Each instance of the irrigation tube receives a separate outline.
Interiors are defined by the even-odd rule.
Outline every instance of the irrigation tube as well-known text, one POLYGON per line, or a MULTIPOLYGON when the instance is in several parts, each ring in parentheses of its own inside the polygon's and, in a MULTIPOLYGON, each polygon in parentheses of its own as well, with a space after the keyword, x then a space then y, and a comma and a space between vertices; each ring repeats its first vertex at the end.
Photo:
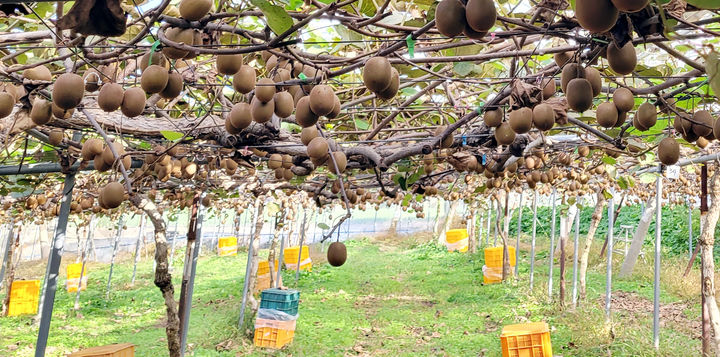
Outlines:
POLYGON ((608 229, 607 238, 608 242, 607 251, 607 260, 606 283, 606 303, 605 301, 606 318, 609 322, 611 314, 611 297, 612 275, 612 258, 614 242, 613 230, 614 224, 614 202, 612 196, 608 201, 608 229))
POLYGON ((577 306, 577 292, 578 270, 578 254, 579 238, 580 210, 579 206, 577 212, 575 216, 575 233, 574 242, 573 265, 573 272, 572 295, 572 304, 574 310, 577 306))
POLYGON ((117 232, 114 244, 113 252, 112 252, 110 268, 106 292, 106 299, 109 299, 111 286, 111 281, 113 273, 114 263, 123 229, 123 218, 122 214, 119 218, 117 232))
POLYGON ((552 214, 551 231, 551 235, 549 255, 549 269, 548 292, 548 297, 551 302, 553 299, 552 295, 553 279, 553 270, 554 248, 555 239, 556 223, 556 190, 554 187, 551 195, 552 205, 552 214))
POLYGON ((661 225, 662 209, 661 205, 662 189, 662 178, 660 175, 656 180, 656 214, 655 221, 656 225, 655 230, 656 235, 654 261, 654 305, 653 328, 653 340, 655 349, 659 351, 659 335, 660 323, 659 319, 660 315, 659 307, 660 291, 660 264, 661 242, 661 225))
POLYGON ((519 274, 520 250, 520 238, 522 230, 522 214, 523 209, 522 205, 523 197, 523 191, 521 191, 519 197, 518 212, 519 210, 518 217, 518 222, 517 233, 516 244, 515 248, 516 254, 515 277, 517 278, 519 274))
POLYGON ((533 291, 534 275, 535 251, 536 236, 537 216, 537 191, 534 191, 533 202, 533 212, 532 235, 531 242, 530 265, 530 290, 533 291))
POLYGON ((133 270, 131 281, 131 285, 134 285, 136 276, 137 265, 139 261, 139 257, 141 240, 144 241, 144 227, 146 218, 144 212, 143 212, 140 219, 140 224, 138 237, 136 243, 133 270))

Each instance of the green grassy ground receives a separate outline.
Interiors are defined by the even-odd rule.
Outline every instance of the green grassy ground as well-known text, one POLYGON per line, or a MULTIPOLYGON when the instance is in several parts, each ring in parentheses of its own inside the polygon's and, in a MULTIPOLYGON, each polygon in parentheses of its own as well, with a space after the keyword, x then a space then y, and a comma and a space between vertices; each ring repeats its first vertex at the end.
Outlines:
MULTIPOLYGON (((389 243, 366 240, 348 242, 348 262, 338 269, 325 264, 316 266, 311 273, 302 273, 298 287, 301 291, 300 315, 294 342, 283 350, 275 351, 256 348, 236 329, 246 257, 203 257, 199 262, 188 341, 191 354, 195 356, 275 355, 280 356, 343 356, 347 355, 400 356, 501 356, 499 336, 503 325, 533 321, 545 321, 550 324, 554 354, 565 356, 607 356, 609 351, 615 356, 655 356, 652 347, 652 273, 647 263, 640 263, 637 274, 629 279, 614 281, 614 295, 619 297, 611 324, 606 324, 601 297, 604 292, 604 263, 592 261, 589 276, 589 300, 573 313, 546 299, 547 253, 538 256, 535 291, 528 291, 528 257, 524 250, 520 268, 520 281, 482 286, 482 254, 449 253, 431 244, 389 243)), ((152 285, 151 262, 140 263, 138 281, 134 287, 129 286, 132 264, 128 259, 115 267, 113 291, 109 301, 104 298, 108 266, 93 267, 89 290, 81 295, 82 308, 78 314, 72 310, 74 295, 58 292, 47 355, 56 357, 83 347, 128 341, 137 345, 136 356, 163 356, 166 352, 163 323, 164 309, 158 289, 152 285)), ((663 329, 661 335, 661 356, 699 355, 699 307, 692 291, 677 279, 663 278, 663 329)), ((0 318, 0 356, 32 356, 37 329, 28 317, 0 318)), ((181 254, 177 254, 175 282, 178 291, 181 254)), ((294 272, 284 275, 285 285, 294 286, 294 272)), ((572 267, 570 263, 567 278, 570 295, 572 267)), ((671 265, 664 276, 671 276, 677 270, 671 265)))

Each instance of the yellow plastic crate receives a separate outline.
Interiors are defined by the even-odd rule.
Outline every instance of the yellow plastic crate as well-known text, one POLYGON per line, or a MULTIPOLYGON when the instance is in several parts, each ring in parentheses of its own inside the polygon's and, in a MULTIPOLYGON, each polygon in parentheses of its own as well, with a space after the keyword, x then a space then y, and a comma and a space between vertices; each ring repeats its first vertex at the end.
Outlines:
MULTIPOLYGON (((298 262, 298 258, 299 246, 294 247, 289 247, 284 249, 283 255, 284 263, 287 269, 291 270, 295 270, 298 262)), ((303 246, 301 255, 300 270, 312 271, 312 261, 309 255, 309 251, 308 246, 303 246)))
POLYGON ((467 252, 468 248, 468 233, 466 229, 454 229, 446 231, 445 244, 448 250, 448 251, 452 251, 467 252))
POLYGON ((8 310, 8 316, 16 316, 26 314, 36 314, 38 309, 40 282, 40 280, 18 280, 13 282, 11 286, 10 299, 8 310))
MULTIPOLYGON (((483 284, 490 284, 502 282, 502 267, 491 267, 483 266, 483 284)), ((508 277, 513 277, 513 269, 510 269, 508 277)))
POLYGON ((533 323, 510 325, 504 327, 500 337, 502 347, 503 357, 552 357, 552 348, 548 324, 544 322, 535 322, 533 323))
POLYGON ((116 344, 104 346, 93 347, 76 352, 68 355, 68 357, 134 357, 135 345, 128 343, 121 344, 116 344))
POLYGON ((257 318, 255 325, 254 342, 255 346, 279 349, 292 342, 294 338, 296 320, 283 321, 279 321, 257 318))
MULTIPOLYGON (((498 267, 502 267, 503 263, 503 246, 497 247, 490 247, 484 249, 485 261, 486 266, 494 268, 498 267)), ((511 246, 508 246, 508 250, 510 266, 516 266, 516 258, 515 256, 516 252, 515 247, 511 246)))
POLYGON ((218 256, 237 256, 237 237, 223 237, 218 239, 218 256))
POLYGON ((66 289, 68 293, 77 292, 78 286, 80 286, 80 291, 86 290, 87 286, 88 276, 88 269, 87 264, 82 274, 82 280, 80 283, 80 277, 82 269, 82 263, 75 263, 73 264, 69 264, 66 269, 67 280, 66 283, 66 289))
MULTIPOLYGON (((268 260, 258 261, 258 266, 257 275, 259 276, 263 275, 271 273, 270 272, 269 266, 269 262, 268 260)), ((277 271, 278 265, 278 263, 276 259, 275 261, 275 271, 277 271)))
POLYGON ((270 275, 269 273, 261 275, 258 275, 256 282, 255 291, 254 289, 253 293, 257 293, 270 288, 270 275))

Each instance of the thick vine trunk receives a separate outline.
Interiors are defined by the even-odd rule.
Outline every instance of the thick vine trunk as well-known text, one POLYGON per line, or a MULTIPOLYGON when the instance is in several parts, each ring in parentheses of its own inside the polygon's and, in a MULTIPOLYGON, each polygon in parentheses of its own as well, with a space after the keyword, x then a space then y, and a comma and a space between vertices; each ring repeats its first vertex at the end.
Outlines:
MULTIPOLYGON (((8 246, 9 250, 6 255, 8 259, 5 261, 6 271, 5 280, 4 284, 6 287, 6 291, 7 293, 3 301, 2 308, 2 316, 7 316, 10 301, 12 285, 14 280, 15 272, 14 256, 17 249, 18 251, 20 240, 20 236, 22 225, 17 225, 17 231, 15 234, 14 242, 8 246)), ((7 239, 13 239, 11 236, 7 239)))
MULTIPOLYGON (((279 237, 284 229, 284 204, 280 211, 281 212, 276 213, 275 222, 275 227, 269 250, 268 260, 270 269, 270 286, 274 287, 276 284, 277 271, 275 269, 275 262, 278 258, 277 249, 278 251, 279 237)), ((278 261, 278 270, 280 270, 282 263, 278 261)), ((278 282, 277 286, 282 285, 278 282)))
POLYGON ((566 251, 568 238, 569 238, 572 226, 572 222, 574 222, 574 218, 578 210, 576 205, 570 205, 566 214, 562 214, 560 220, 560 280, 559 293, 560 305, 564 306, 565 303, 566 287, 565 273, 566 269, 566 260, 567 256, 566 251))
POLYGON ((171 357, 180 357, 180 345, 178 305, 174 297, 174 287, 172 281, 172 277, 169 271, 168 250, 166 232, 166 224, 161 214, 154 203, 144 195, 134 194, 131 197, 131 202, 138 208, 145 212, 150 219, 154 227, 155 251, 155 261, 156 265, 154 283, 160 290, 163 296, 166 308, 166 315, 167 319, 166 328, 166 333, 169 355, 171 357))
POLYGON ((468 248, 469 252, 473 254, 477 252, 477 246, 476 242, 477 228, 476 224, 477 222, 476 211, 475 207, 470 210, 470 220, 468 236, 469 236, 468 241, 468 248))
POLYGON ((444 214, 444 207, 445 203, 439 199, 437 199, 437 205, 435 219, 435 223, 433 229, 433 238, 438 241, 438 244, 441 244, 442 241, 439 239, 440 235, 440 228, 442 225, 441 215, 444 214))
POLYGON ((445 233, 451 228, 454 216, 461 201, 457 200, 453 201, 448 212, 447 216, 446 216, 442 226, 442 231, 439 232, 438 237, 438 245, 445 245, 445 233))
MULTIPOLYGON (((256 199, 255 206, 255 226, 253 234, 250 238, 249 245, 252 245, 252 252, 250 262, 250 278, 248 286, 248 290, 246 310, 248 312, 245 316, 245 322, 253 320, 257 311, 259 304, 253 293, 256 289, 257 283, 257 275, 259 259, 259 254, 258 256, 260 236, 264 223, 264 210, 265 206, 264 202, 265 198, 261 196, 256 199)), ((249 328, 250 333, 251 335, 253 330, 249 328)), ((250 326, 250 324, 242 324, 245 326, 250 326)))
POLYGON ((579 296, 578 303, 582 300, 586 299, 586 277, 589 255, 593 239, 602 217, 603 211, 605 205, 606 199, 603 193, 602 189, 598 189, 596 196, 597 202, 593 213, 584 245, 578 261, 579 264, 578 285, 579 296))
POLYGON ((648 232, 652 220, 655 214, 656 204, 655 205, 656 200, 654 196, 647 201, 644 207, 646 207, 645 211, 642 215, 637 227, 633 235, 632 241, 627 254, 625 257, 619 273, 619 277, 626 277, 631 275, 648 232))
POLYGON ((720 215, 720 170, 716 170, 712 177, 709 187, 709 193, 711 204, 709 210, 705 216, 702 233, 699 238, 699 243, 701 246, 701 266, 703 277, 701 289, 705 304, 713 331, 716 355, 720 355, 720 311, 716 302, 714 280, 714 259, 713 254, 715 229, 720 215))

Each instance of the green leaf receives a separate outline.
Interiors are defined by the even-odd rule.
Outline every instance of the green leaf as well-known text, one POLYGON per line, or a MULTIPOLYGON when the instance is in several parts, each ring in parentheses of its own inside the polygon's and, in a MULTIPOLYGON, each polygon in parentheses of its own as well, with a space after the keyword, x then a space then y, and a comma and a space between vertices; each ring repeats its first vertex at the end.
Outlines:
POLYGON ((613 195, 608 191, 604 189, 602 193, 603 193, 604 197, 607 199, 613 198, 613 195))
POLYGON ((706 59, 706 71, 710 85, 713 90, 716 94, 720 94, 720 77, 718 74, 720 71, 720 55, 715 51, 711 51, 708 55, 706 59))
POLYGON ((318 223, 318 227, 324 230, 326 230, 330 228, 327 224, 323 223, 318 223))
POLYGON ((687 3, 696 7, 704 9, 719 9, 720 5, 717 0, 686 0, 687 3))
POLYGON ((402 202, 402 206, 405 207, 409 206, 410 199, 412 198, 412 195, 408 194, 409 195, 405 195, 402 202))
POLYGON ((358 130, 369 130, 367 129, 371 126, 370 125, 366 120, 364 120, 356 118, 354 120, 355 126, 356 126, 358 130))
POLYGON ((178 140, 182 138, 184 134, 179 132, 173 131, 160 131, 161 134, 168 140, 173 142, 178 140))
POLYGON ((605 155, 602 159, 603 162, 610 165, 615 165, 617 162, 618 161, 614 158, 607 155, 605 155))
POLYGON ((272 4, 265 0, 249 0, 253 5, 259 8, 264 15, 267 23, 271 30, 277 35, 279 35, 290 29, 293 25, 293 20, 289 15, 282 7, 272 4))
POLYGON ((453 70, 459 75, 462 76, 466 76, 470 74, 473 71, 474 67, 472 63, 468 62, 455 62, 453 66, 453 70))
POLYGON ((639 178, 642 183, 645 184, 649 184, 655 182, 657 175, 653 173, 642 173, 639 178))

